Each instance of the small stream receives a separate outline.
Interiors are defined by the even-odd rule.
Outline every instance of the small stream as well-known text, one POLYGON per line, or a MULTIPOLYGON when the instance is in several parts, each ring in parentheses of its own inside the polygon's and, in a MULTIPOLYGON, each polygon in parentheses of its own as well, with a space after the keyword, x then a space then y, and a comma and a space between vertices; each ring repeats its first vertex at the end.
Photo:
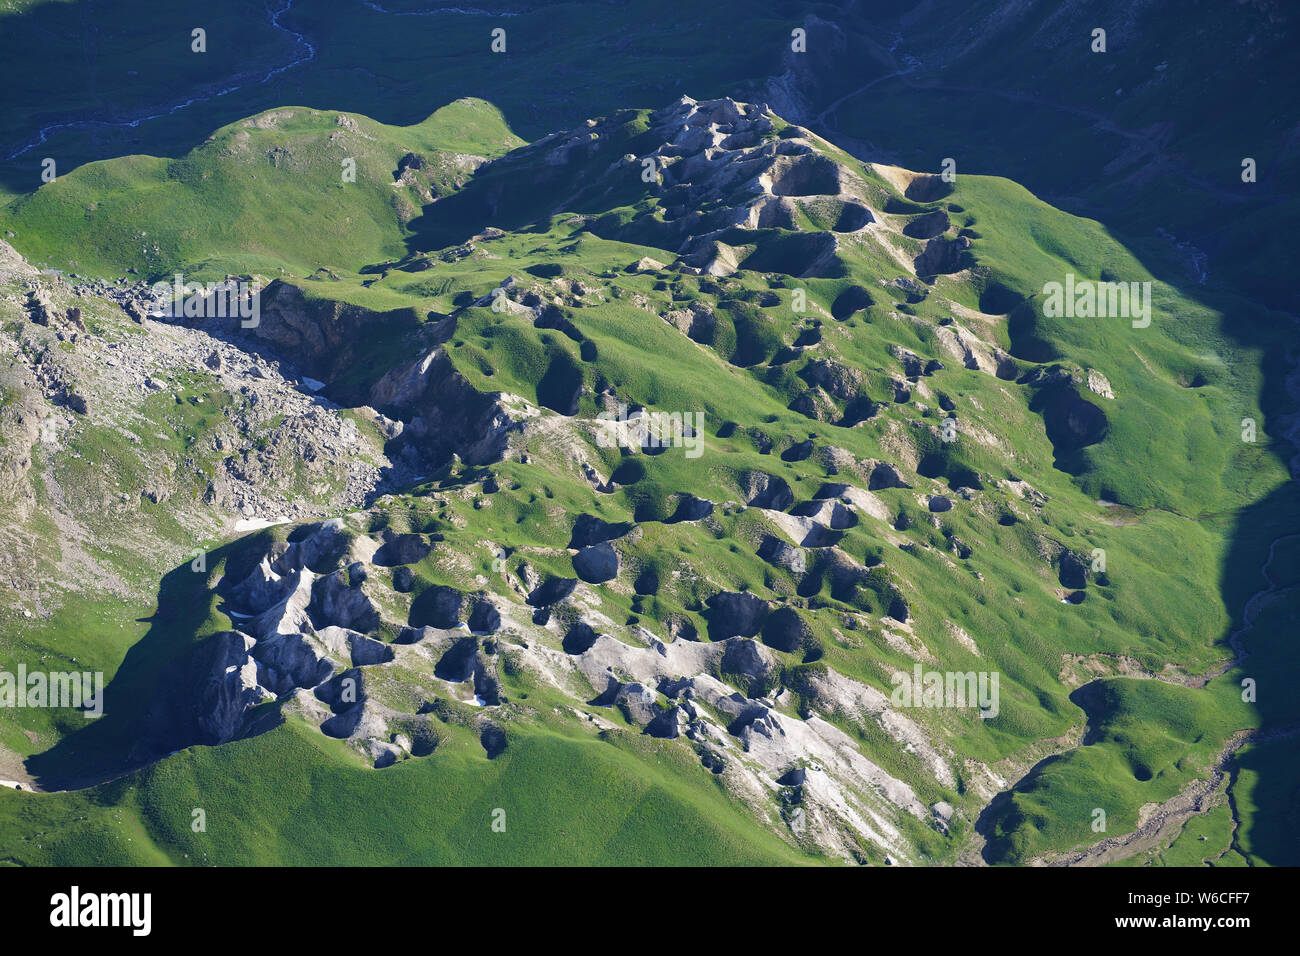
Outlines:
POLYGON ((125 129, 136 128, 146 122, 167 117, 198 103, 212 101, 252 85, 265 83, 277 76, 314 59, 318 50, 305 36, 284 25, 281 21, 292 8, 292 0, 283 0, 283 5, 268 11, 269 23, 274 29, 293 38, 299 51, 289 62, 271 70, 257 80, 250 80, 221 89, 209 94, 191 97, 160 111, 121 121, 95 120, 82 120, 51 124, 39 130, 34 137, 14 152, 5 157, 5 161, 11 161, 46 142, 52 133, 76 129, 125 129))
MULTIPOLYGON (((55 123, 42 128, 20 148, 5 157, 5 161, 12 161, 47 141, 51 134, 65 130, 84 129, 132 129, 150 121, 164 118, 199 103, 209 102, 254 85, 264 84, 292 69, 314 60, 319 50, 304 34, 293 30, 282 22, 293 6, 293 0, 280 0, 280 6, 268 10, 268 22, 276 30, 294 39, 296 52, 289 62, 272 69, 258 79, 250 79, 207 94, 191 97, 160 111, 121 121, 95 120, 84 120, 55 123)), ((516 13, 496 13, 475 8, 455 8, 447 7, 424 11, 390 11, 372 0, 360 0, 367 8, 377 13, 390 16, 429 16, 452 15, 482 17, 515 17, 516 13)))

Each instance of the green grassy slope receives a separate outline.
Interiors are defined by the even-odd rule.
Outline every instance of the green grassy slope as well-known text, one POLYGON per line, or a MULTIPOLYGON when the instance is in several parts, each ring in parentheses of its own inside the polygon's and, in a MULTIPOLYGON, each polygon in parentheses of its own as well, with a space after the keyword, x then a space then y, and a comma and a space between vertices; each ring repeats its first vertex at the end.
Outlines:
MULTIPOLYGON (((309 284, 315 296, 457 322, 445 349, 459 372, 478 390, 510 392, 570 419, 591 418, 599 391, 661 411, 702 410, 705 452, 699 459, 583 448, 619 487, 599 495, 545 435, 531 440, 529 459, 445 472, 380 507, 376 521, 409 511, 486 577, 492 568, 483 540, 506 545, 547 574, 573 575, 565 543, 577 513, 643 526, 625 559, 655 585, 602 594, 607 617, 655 626, 676 615, 708 634, 705 600, 719 589, 745 590, 797 608, 813 630, 815 653, 782 653, 780 681, 816 705, 809 675, 827 667, 887 692, 889 672, 912 664, 876 623, 899 593, 911 604, 911 629, 944 667, 998 670, 1004 695, 998 720, 966 722, 945 713, 915 718, 967 757, 1015 779, 1048 748, 1062 753, 1033 771, 992 819, 991 859, 1010 863, 1092 842, 1091 811, 1104 791, 1111 834, 1135 824, 1141 804, 1166 799, 1206 769, 1234 731, 1280 725, 1288 716, 1271 691, 1252 709, 1237 697, 1235 670, 1201 688, 1107 677, 1096 700, 1083 702, 1063 672, 1069 656, 1105 663, 1123 657, 1164 676, 1195 679, 1230 658, 1225 643, 1280 518, 1296 515, 1277 426, 1282 396, 1268 381, 1288 331, 1278 315, 1240 298, 1161 280, 1174 273, 1159 247, 1135 256, 1098 224, 1054 209, 1006 179, 961 175, 952 194, 931 203, 903 203, 872 170, 861 171, 895 215, 942 210, 973 237, 974 270, 935 278, 919 302, 891 284, 901 268, 875 247, 847 248, 841 276, 804 279, 751 267, 724 278, 626 268, 643 256, 673 258, 624 226, 654 212, 661 198, 637 179, 610 193, 572 189, 527 196, 537 185, 522 151, 453 197, 433 204, 409 230, 383 226, 382 180, 353 211, 380 224, 364 243, 348 251, 325 229, 305 247, 289 195, 266 224, 266 246, 238 248, 219 229, 171 239, 167 261, 310 268, 339 254, 340 281, 309 284), (747 471, 781 476, 801 502, 843 476, 825 456, 783 456, 803 439, 846 450, 854 459, 915 460, 914 488, 877 491, 895 523, 861 522, 844 530, 837 545, 854 560, 880 569, 867 585, 842 593, 828 577, 804 581, 754 556, 764 519, 734 506, 747 471), (1034 297, 1069 271, 1081 278, 1154 282, 1153 324, 1137 330, 1125 319, 1044 319, 1034 297), (805 390, 812 359, 792 347, 815 336, 820 356, 858 370, 882 415, 845 427, 791 409, 805 390), (1116 396, 1079 395, 1107 417, 1104 435, 1080 447, 1061 442, 1042 377, 1057 368, 1104 373, 1116 396), (1001 378, 964 367, 939 347, 936 328, 955 312, 1012 356, 1015 373, 1001 378), (943 416, 929 395, 888 402, 899 367, 890 345, 945 363, 926 385, 952 402, 962 435, 950 446, 933 434, 943 416), (472 305, 510 276, 552 294, 578 280, 590 292, 557 305, 549 324, 472 305), (1051 552, 1105 550, 1107 570, 1089 582, 1083 604, 1064 604, 1051 552), (658 316, 706 303, 718 319, 710 341, 694 342, 658 316), (685 493, 721 503, 712 524, 671 522, 673 510, 685 493), (491 224, 513 229, 462 257, 437 252, 491 224), (848 286, 868 288, 875 303, 839 321, 830 316, 848 286), (478 200, 504 182, 533 205, 506 204, 511 221, 478 200), (933 516, 916 503, 918 491, 951 493, 959 507, 933 516), (1035 509, 999 483, 1023 478, 1046 497, 1035 509), (1261 441, 1241 441, 1242 417, 1260 421, 1261 441), (807 291, 809 313, 792 311, 794 289, 807 291), (1083 730, 1086 716, 1096 742, 1062 744, 1083 730), (974 637, 979 658, 954 637, 954 626, 974 637), (604 212, 612 218, 589 225, 570 214, 604 212), (1264 331, 1242 338, 1238 322, 1264 331), (960 488, 979 490, 968 506, 960 488)), ((291 724, 261 738, 167 760, 102 798, 138 807, 160 852, 236 863, 252 841, 270 859, 342 859, 350 850, 338 828, 290 815, 252 770, 272 757, 310 780, 327 819, 359 801, 392 805, 391 828, 360 841, 370 860, 557 860, 565 843, 529 809, 521 811, 535 846, 493 843, 483 815, 498 792, 518 797, 536 785, 586 862, 616 859, 618 835, 653 860, 684 852, 692 859, 791 859, 776 838, 758 838, 705 779, 616 735, 610 751, 539 717, 504 764, 489 763, 453 730, 434 760, 379 774, 349 766, 326 744, 291 724), (175 810, 224 774, 244 781, 256 796, 238 827, 193 843, 175 810), (473 811, 436 837, 408 812, 438 773, 473 811), (554 770, 576 760, 612 781, 586 823, 564 808, 573 795, 554 770), (672 834, 661 798, 694 821, 672 834), (643 812, 625 817, 617 807, 630 800, 643 812)), ((975 817, 985 802, 962 775, 953 788, 936 783, 877 729, 836 718, 873 761, 914 783, 924 801, 947 800, 975 817)), ((1246 780, 1261 805, 1251 859, 1265 859, 1285 779, 1246 780)), ((366 374, 414 357, 412 339, 380 342, 366 374)), ((961 847, 930 832, 915 835, 924 859, 951 861, 961 847)), ((1294 671, 1285 650, 1259 643, 1255 665, 1272 675, 1294 671)), ((279 193, 230 177, 222 202, 237 204, 279 193)), ((116 182, 137 182, 136 159, 79 170, 116 182)), ((432 559, 413 566, 420 587, 460 584, 432 559)), ((305 156, 337 119, 301 115, 305 156)), ((636 150, 645 114, 633 113, 610 153, 636 150)), ((34 223, 71 223, 67 210, 28 211, 33 199, 17 208, 34 223)), ((781 248, 796 234, 773 229, 756 238, 757 254, 781 248)), ((166 224, 163 200, 118 229, 166 224)), ((184 643, 220 621, 188 621, 166 640, 184 643)), ((63 255, 92 256, 94 241, 80 240, 63 255)), ((80 797, 34 798, 38 807, 66 799, 71 814, 80 797)))
POLYGON ((428 199, 449 193, 473 172, 461 155, 491 158, 520 143, 495 108, 480 100, 459 100, 412 127, 388 127, 363 117, 297 108, 273 110, 217 131, 202 145, 179 159, 138 156, 84 166, 16 201, 4 215, 16 246, 33 262, 91 275, 120 274, 129 267, 148 279, 165 278, 178 271, 200 278, 252 272, 274 276, 286 271, 304 276, 320 268, 355 272, 365 264, 402 253, 407 223, 428 199), (395 185, 401 159, 412 152, 426 160, 413 185, 395 185), (355 181, 344 180, 346 161, 354 163, 355 181))
POLYGON ((490 761, 470 733, 449 733, 434 761, 411 761, 388 772, 365 768, 342 745, 292 721, 265 735, 217 748, 192 748, 128 777, 77 793, 44 795, 0 791, 0 859, 17 864, 184 865, 768 865, 798 862, 794 853, 773 836, 750 823, 709 780, 687 772, 674 754, 649 752, 633 738, 607 742, 552 728, 519 735, 504 753, 490 761), (206 831, 195 831, 195 809, 205 810, 206 831), (504 820, 504 832, 493 829, 493 821, 504 820))

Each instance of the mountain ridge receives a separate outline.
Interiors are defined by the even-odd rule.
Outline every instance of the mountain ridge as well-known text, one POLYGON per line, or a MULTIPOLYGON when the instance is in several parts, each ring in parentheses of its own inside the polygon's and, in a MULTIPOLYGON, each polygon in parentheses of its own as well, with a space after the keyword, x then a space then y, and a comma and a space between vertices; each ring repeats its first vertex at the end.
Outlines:
MULTIPOLYGON (((14 295, 33 370, 108 352, 98 340, 192 328, 278 369, 291 390, 314 377, 331 419, 345 411, 371 449, 407 477, 353 498, 346 517, 293 523, 210 549, 202 575, 178 566, 167 575, 203 617, 157 637, 166 662, 123 668, 123 686, 172 689, 107 717, 99 735, 135 739, 140 723, 178 734, 193 681, 212 721, 190 736, 156 738, 141 754, 242 738, 277 709, 296 733, 316 726, 389 774, 415 761, 510 755, 511 742, 584 722, 602 739, 670 740, 786 845, 834 858, 872 862, 946 860, 970 845, 980 811, 1030 766, 1043 743, 1083 728, 1063 671, 1066 654, 1103 669, 1121 651, 1155 671, 1203 672, 1225 656, 1211 636, 1229 617, 1199 586, 1219 547, 1157 508, 1183 500, 1242 502, 1284 475, 1265 468, 1246 488, 1215 486, 1237 455, 1214 442, 1237 423, 1197 409, 1213 389, 1250 409, 1250 372, 1203 356, 1217 345, 1214 312, 1158 281, 1093 223, 1073 220, 999 181, 867 166, 756 105, 683 99, 659 111, 630 111, 511 151, 422 207, 400 256, 347 269, 315 260, 263 286, 263 323, 247 334, 234 323, 134 321, 98 290, 55 281, 44 324, 14 295), (1084 268, 1155 283, 1152 329, 1068 326, 1036 314, 1033 291, 1045 280, 1084 268), (1003 677, 1000 720, 890 706, 891 674, 944 664, 962 672, 993 666, 1003 677), (599 414, 619 410, 703 414, 699 465, 670 445, 602 446, 599 414), (1157 476, 1129 474, 1174 416, 1199 445, 1202 468, 1157 476), (1193 568, 1154 599, 1142 586, 1178 537, 1193 568), (513 200, 545 187, 564 209, 513 200), (1176 381, 1199 360, 1202 383, 1176 381)), ((1213 741, 1191 740, 1182 727, 1067 750, 1084 769, 1064 782, 1067 806, 1095 791, 1094 760, 1139 762, 1151 775, 1122 790, 1114 816, 1136 820, 1141 798, 1173 793, 1209 760, 1213 741)), ((1088 815, 1061 815, 1045 837, 1020 794, 991 831, 999 857, 1021 858, 1087 840, 1088 815)), ((1192 703, 1221 740, 1250 721, 1223 680, 1192 703)), ((1119 714, 1144 712, 1155 692, 1126 684, 1107 704, 1119 714)), ((77 733, 31 762, 58 781, 77 733)), ((58 412, 64 429, 91 428, 104 410, 58 412)), ((195 417, 183 423, 197 445, 213 438, 195 417)), ((22 290, 49 283, 17 269, 22 290)))

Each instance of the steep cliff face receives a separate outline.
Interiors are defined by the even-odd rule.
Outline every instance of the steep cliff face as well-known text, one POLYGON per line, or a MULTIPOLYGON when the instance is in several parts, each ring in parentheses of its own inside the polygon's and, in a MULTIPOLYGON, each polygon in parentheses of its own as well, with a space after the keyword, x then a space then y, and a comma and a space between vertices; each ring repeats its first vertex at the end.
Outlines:
POLYGON ((395 444, 399 451, 409 448, 433 465, 441 465, 456 454, 467 464, 485 464, 500 459, 504 453, 509 432, 518 425, 502 402, 500 393, 484 393, 473 388, 441 349, 435 349, 408 365, 396 368, 372 386, 368 403, 384 414, 404 424, 395 444))

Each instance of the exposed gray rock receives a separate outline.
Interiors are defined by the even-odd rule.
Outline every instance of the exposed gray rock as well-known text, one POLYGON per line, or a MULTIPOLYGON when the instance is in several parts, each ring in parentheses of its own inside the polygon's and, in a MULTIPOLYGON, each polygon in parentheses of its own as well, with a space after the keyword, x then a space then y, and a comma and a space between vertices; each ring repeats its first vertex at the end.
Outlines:
POLYGON ((785 480, 779 477, 756 471, 747 471, 740 476, 741 490, 747 505, 754 507, 775 510, 784 510, 794 503, 794 496, 785 480))
POLYGON ((379 612, 358 584, 350 584, 344 570, 319 577, 312 585, 312 599, 309 612, 313 620, 344 627, 365 633, 378 627, 380 621, 379 612))
POLYGON ((760 558, 774 565, 784 568, 797 575, 803 575, 807 569, 807 552, 803 549, 789 544, 773 535, 764 535, 757 553, 760 558))
POLYGON ((195 742, 213 746, 228 741, 239 735, 246 713, 271 696, 256 682, 257 667, 248 654, 254 643, 253 639, 237 632, 221 632, 208 639, 195 655, 190 672, 198 677, 197 697, 189 702, 198 733, 195 742))
POLYGON ((750 696, 759 696, 767 692, 766 682, 774 667, 770 654, 755 640, 745 638, 736 637, 728 639, 720 663, 722 673, 747 679, 750 696))
POLYGON ((311 688, 330 678, 334 668, 319 646, 302 634, 277 634, 257 641, 251 649, 251 656, 261 665, 258 670, 259 682, 270 688, 279 696, 291 693, 296 687, 311 688))
POLYGON ((648 735, 663 739, 676 739, 683 735, 688 723, 687 716, 681 706, 672 706, 665 709, 661 709, 646 725, 643 732, 648 735))
POLYGON ((658 716, 659 711, 656 705, 654 691, 637 682, 620 686, 615 696, 614 703, 631 723, 644 727, 658 716))

